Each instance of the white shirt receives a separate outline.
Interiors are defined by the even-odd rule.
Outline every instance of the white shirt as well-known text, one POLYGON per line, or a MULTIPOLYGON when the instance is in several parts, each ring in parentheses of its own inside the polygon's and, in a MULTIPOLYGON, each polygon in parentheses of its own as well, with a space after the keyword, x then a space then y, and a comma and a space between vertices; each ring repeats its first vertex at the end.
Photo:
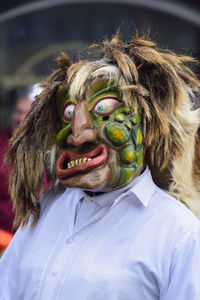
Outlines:
POLYGON ((42 211, 39 223, 31 230, 29 226, 24 230, 18 230, 6 252, 0 260, 0 300, 119 300, 200 300, 200 223, 194 215, 182 204, 155 186, 148 168, 135 182, 129 190, 115 198, 113 204, 104 207, 90 216, 84 219, 76 226, 78 212, 77 207, 83 195, 83 191, 76 189, 69 189, 51 192, 45 195, 41 203, 42 211))
POLYGON ((77 205, 74 223, 75 223, 75 230, 79 230, 83 226, 84 222, 88 220, 91 216, 95 215, 97 212, 104 211, 106 212, 113 204, 116 198, 127 191, 134 184, 139 180, 139 176, 135 181, 134 183, 131 183, 124 187, 119 189, 114 190, 110 192, 105 193, 101 193, 96 196, 94 195, 93 197, 84 192, 82 192, 82 197, 80 192, 80 196, 81 198, 79 201, 77 205))

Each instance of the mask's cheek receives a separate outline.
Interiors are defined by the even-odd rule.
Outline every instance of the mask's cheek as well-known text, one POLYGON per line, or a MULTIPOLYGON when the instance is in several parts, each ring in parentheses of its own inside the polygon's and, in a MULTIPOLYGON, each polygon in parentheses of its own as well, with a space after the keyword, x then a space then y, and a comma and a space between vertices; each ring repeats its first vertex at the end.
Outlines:
POLYGON ((98 134, 100 141, 100 143, 107 145, 108 153, 108 157, 107 164, 109 168, 110 172, 109 177, 107 184, 107 187, 112 188, 116 188, 120 185, 121 171, 122 168, 120 156, 120 151, 121 147, 118 146, 120 145, 123 147, 125 143, 129 140, 130 135, 127 129, 120 125, 116 127, 115 126, 116 123, 110 122, 108 122, 108 123, 98 129, 98 134), (113 128, 112 125, 114 125, 114 134, 112 131, 109 135, 108 133, 110 127, 112 127, 111 132, 113 128), (124 129, 126 130, 121 130, 124 129))
POLYGON ((56 142, 61 148, 65 148, 66 144, 66 142, 67 138, 71 131, 71 124, 68 124, 68 125, 61 129, 58 133, 56 137, 56 142))
POLYGON ((119 156, 116 150, 109 148, 109 145, 108 147, 108 160, 107 164, 109 168, 110 172, 109 171, 109 176, 107 184, 108 187, 113 188, 114 188, 118 187, 120 178, 120 167, 119 156))
POLYGON ((143 166, 143 142, 142 129, 139 123, 134 126, 131 116, 128 120, 128 117, 123 124, 115 121, 111 121, 106 124, 101 128, 99 130, 99 135, 102 142, 108 146, 109 151, 115 153, 114 156, 110 154, 109 157, 112 157, 116 159, 110 159, 110 163, 108 163, 111 171, 109 186, 116 187, 124 186, 133 180, 140 172, 143 166))

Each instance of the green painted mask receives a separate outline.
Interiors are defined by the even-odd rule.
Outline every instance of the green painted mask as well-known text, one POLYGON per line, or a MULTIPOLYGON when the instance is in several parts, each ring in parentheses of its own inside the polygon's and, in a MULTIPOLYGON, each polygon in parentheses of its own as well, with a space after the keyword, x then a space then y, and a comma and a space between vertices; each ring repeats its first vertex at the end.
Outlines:
POLYGON ((141 120, 141 115, 132 115, 131 109, 125 105, 121 98, 118 88, 118 82, 110 84, 106 81, 100 81, 89 90, 84 100, 74 99, 68 97, 68 90, 64 87, 60 87, 58 94, 58 108, 63 127, 57 136, 57 142, 61 148, 57 163, 57 176, 63 185, 96 191, 106 191, 126 185, 132 181, 141 171, 143 167, 143 140, 141 120))

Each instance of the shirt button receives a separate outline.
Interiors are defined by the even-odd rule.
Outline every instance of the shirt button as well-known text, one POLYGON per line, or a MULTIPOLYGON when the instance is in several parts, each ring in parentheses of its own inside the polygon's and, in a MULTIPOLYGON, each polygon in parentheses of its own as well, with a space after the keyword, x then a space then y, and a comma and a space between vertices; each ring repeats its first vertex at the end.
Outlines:
POLYGON ((68 238, 67 241, 68 244, 71 244, 73 242, 73 238, 68 238))
POLYGON ((58 272, 57 271, 53 271, 52 274, 52 276, 57 276, 58 272))
POLYGON ((91 198, 87 197, 85 197, 85 201, 88 203, 90 203, 92 201, 91 198))

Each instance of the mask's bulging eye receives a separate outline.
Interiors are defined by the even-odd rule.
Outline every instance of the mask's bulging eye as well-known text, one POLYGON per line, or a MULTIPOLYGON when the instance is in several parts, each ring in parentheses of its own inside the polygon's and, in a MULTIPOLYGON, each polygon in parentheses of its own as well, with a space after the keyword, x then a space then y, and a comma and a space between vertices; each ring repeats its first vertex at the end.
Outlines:
POLYGON ((64 109, 63 114, 63 118, 68 121, 71 121, 75 105, 73 103, 69 102, 70 103, 67 103, 64 109))
POLYGON ((109 115, 117 109, 120 104, 119 100, 118 98, 110 97, 106 97, 108 98, 103 98, 98 101, 93 108, 93 110, 92 110, 96 115, 101 116, 107 116, 109 115))

